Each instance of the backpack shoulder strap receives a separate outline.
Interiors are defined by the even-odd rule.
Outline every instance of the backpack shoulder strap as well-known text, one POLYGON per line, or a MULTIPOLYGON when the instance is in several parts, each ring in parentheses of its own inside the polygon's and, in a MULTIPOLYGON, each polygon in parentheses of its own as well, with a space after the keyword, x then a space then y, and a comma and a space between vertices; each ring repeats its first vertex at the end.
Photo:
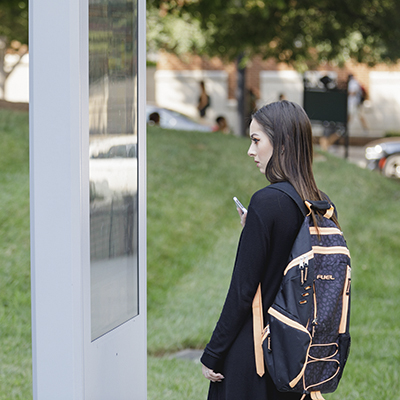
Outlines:
POLYGON ((262 336, 264 327, 263 310, 261 290, 261 282, 258 286, 257 291, 253 300, 252 306, 253 322, 253 335, 255 356, 256 370, 258 375, 261 377, 263 376, 265 372, 264 355, 262 345, 262 336))
POLYGON ((305 218, 311 209, 321 211, 328 210, 324 216, 330 219, 334 212, 337 217, 337 214, 334 205, 330 201, 329 197, 325 193, 321 192, 322 196, 326 198, 326 200, 316 201, 307 200, 306 202, 303 202, 300 196, 291 184, 288 181, 278 182, 270 185, 269 187, 280 191, 287 194, 297 205, 305 218))
MULTIPOLYGON (((260 283, 252 303, 253 319, 253 333, 255 357, 256 368, 257 374, 261 377, 265 374, 264 362, 264 355, 262 345, 262 337, 264 328, 262 299, 261 290, 261 283, 260 283)), ((289 182, 280 182, 269 185, 269 187, 287 194, 298 206, 304 217, 309 213, 307 208, 294 188, 289 182)))
POLYGON ((283 182, 279 182, 269 185, 270 188, 278 190, 288 195, 296 203, 303 215, 305 217, 308 213, 309 212, 306 206, 297 192, 294 188, 289 182, 285 181, 283 182))

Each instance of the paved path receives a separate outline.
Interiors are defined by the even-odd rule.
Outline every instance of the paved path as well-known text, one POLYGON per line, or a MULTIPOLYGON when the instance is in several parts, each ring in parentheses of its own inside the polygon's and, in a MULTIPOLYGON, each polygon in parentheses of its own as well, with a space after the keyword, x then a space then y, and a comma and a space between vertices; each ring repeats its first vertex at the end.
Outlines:
POLYGON ((200 358, 203 353, 203 350, 189 349, 185 349, 172 355, 172 358, 182 359, 194 361, 196 363, 200 363, 200 358))
MULTIPOLYGON (((349 146, 349 152, 348 161, 357 165, 362 168, 366 168, 367 164, 364 154, 365 154, 363 146, 349 146)), ((334 145, 329 148, 328 152, 337 156, 341 158, 344 158, 345 150, 344 146, 343 146, 334 145)), ((319 147, 318 145, 314 146, 318 149, 319 147)))

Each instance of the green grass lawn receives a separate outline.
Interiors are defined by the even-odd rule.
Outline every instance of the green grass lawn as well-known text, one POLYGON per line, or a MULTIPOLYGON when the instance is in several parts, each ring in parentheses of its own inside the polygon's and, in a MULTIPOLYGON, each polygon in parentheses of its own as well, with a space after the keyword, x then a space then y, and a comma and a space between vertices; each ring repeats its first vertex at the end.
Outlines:
POLYGON ((30 283, 29 230, 29 181, 28 172, 29 168, 28 113, 0 110, 0 399, 32 399, 31 356, 30 283))
MULTIPOLYGON (((148 132, 148 299, 149 399, 205 399, 209 385, 201 374, 199 365, 189 361, 171 359, 171 353, 186 347, 202 349, 208 341, 221 310, 228 287, 241 228, 232 198, 235 194, 246 206, 253 192, 268 183, 246 154, 250 140, 216 134, 174 132, 151 128, 148 132)), ((326 399, 352 399, 374 400, 380 398, 399 399, 400 343, 399 305, 400 301, 400 217, 399 212, 400 182, 386 179, 376 173, 362 169, 327 154, 317 155, 314 170, 319 187, 329 194, 339 211, 340 222, 352 254, 352 311, 351 322, 352 346, 350 358, 337 393, 326 395, 326 399)))
MULTIPOLYGON (((247 206, 252 193, 268 183, 246 154, 250 140, 215 133, 175 132, 152 127, 148 133, 148 399, 153 400, 205 400, 209 383, 202 377, 198 363, 170 358, 172 353, 184 348, 203 348, 208 341, 221 310, 228 287, 241 228, 232 198, 236 196, 247 206)), ((386 179, 373 172, 363 170, 340 159, 325 154, 317 157, 314 167, 319 187, 328 193, 339 209, 339 218, 352 254, 353 277, 351 329, 353 343, 349 361, 337 393, 326 395, 326 399, 354 400, 399 399, 400 343, 399 307, 400 299, 400 250, 399 221, 400 182, 386 179)), ((26 113, 0 111, 0 374, 0 400, 32 398, 30 324, 28 157, 28 118, 26 113)))

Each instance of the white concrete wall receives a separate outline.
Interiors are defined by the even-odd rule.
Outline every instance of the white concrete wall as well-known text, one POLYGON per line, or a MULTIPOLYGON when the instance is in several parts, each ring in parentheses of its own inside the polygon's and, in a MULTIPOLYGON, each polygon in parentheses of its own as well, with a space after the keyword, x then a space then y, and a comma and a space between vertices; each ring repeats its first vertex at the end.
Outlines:
MULTIPOLYGON (((204 80, 207 92, 211 95, 211 105, 207 112, 206 122, 212 125, 219 114, 225 116, 231 128, 236 132, 238 124, 236 100, 228 99, 228 74, 223 71, 176 71, 158 70, 155 74, 155 100, 158 105, 179 111, 198 120, 197 104, 199 93, 199 81, 204 80)), ((368 132, 363 131, 359 118, 355 118, 349 122, 349 131, 351 136, 368 136, 372 137, 381 136, 387 131, 392 130, 400 131, 400 72, 370 72, 369 93, 369 100, 364 103, 363 114, 368 126, 368 132)), ((257 103, 258 107, 277 100, 282 92, 287 99, 303 106, 303 76, 295 71, 261 71, 260 76, 260 90, 261 96, 257 103)), ((321 130, 316 126, 315 133, 320 134, 321 130)))
POLYGON ((241 135, 242 134, 239 127, 239 121, 237 107, 238 109, 237 100, 235 99, 228 99, 226 103, 227 105, 225 115, 223 112, 221 115, 225 116, 229 126, 233 132, 233 133, 237 135, 241 135))
POLYGON ((301 105, 303 104, 303 76, 295 71, 260 71, 260 91, 261 95, 257 105, 260 106, 279 100, 279 96, 281 93, 285 95, 287 100, 292 101, 301 105))
POLYGON ((156 103, 160 106, 175 110, 197 119, 199 115, 197 107, 200 90, 199 82, 204 80, 206 91, 211 99, 211 104, 207 111, 205 120, 210 123, 213 123, 216 117, 220 115, 225 115, 227 111, 228 87, 228 74, 224 71, 212 71, 190 70, 175 71, 165 70, 157 70, 155 74, 156 96, 156 103))
MULTIPOLYGON (((363 110, 363 114, 368 126, 368 130, 366 133, 362 128, 359 118, 355 118, 349 122, 349 131, 351 136, 382 136, 387 130, 395 130, 400 131, 400 72, 370 72, 369 76, 370 80, 369 85, 369 100, 364 103, 363 110)), ((270 102, 278 100, 279 94, 284 93, 289 101, 293 101, 301 105, 303 104, 303 82, 302 75, 294 71, 262 71, 260 74, 260 87, 261 97, 258 103, 258 107, 270 102)))
POLYGON ((370 72, 369 76, 370 80, 370 85, 369 94, 371 106, 370 111, 366 110, 365 117, 372 128, 378 132, 382 132, 390 130, 400 131, 400 72, 380 72, 370 72))
MULTIPOLYGON (((25 54, 22 58, 21 62, 16 66, 14 70, 10 75, 6 82, 5 87, 5 95, 4 99, 11 102, 29 102, 29 54, 25 54)), ((8 54, 5 58, 5 67, 7 68, 13 66, 17 61, 17 56, 8 54)))
POLYGON ((190 70, 175 71, 167 70, 157 70, 154 76, 155 82, 155 99, 157 105, 178 111, 191 117, 196 120, 200 120, 199 114, 197 108, 198 100, 200 93, 199 81, 204 81, 207 92, 211 98, 211 104, 207 111, 206 117, 203 122, 211 126, 215 125, 215 119, 219 116, 225 117, 231 129, 235 134, 239 135, 237 105, 236 99, 228 99, 228 74, 224 71, 212 71, 190 70))
MULTIPOLYGON (((174 71, 158 70, 151 79, 153 72, 149 74, 147 91, 151 90, 152 95, 147 97, 150 102, 155 102, 159 105, 179 111, 198 120, 197 102, 199 94, 199 81, 205 80, 206 88, 211 97, 211 105, 207 112, 206 123, 213 124, 217 116, 222 115, 226 117, 231 127, 235 132, 237 125, 237 105, 236 100, 228 99, 228 74, 224 71, 174 71)), ((400 131, 400 72, 392 72, 377 71, 369 73, 369 101, 364 104, 364 116, 369 127, 368 136, 382 136, 386 131, 393 130, 400 131)), ((256 105, 261 106, 278 99, 280 93, 284 93, 288 99, 303 105, 303 88, 302 75, 294 71, 261 71, 260 76, 260 88, 261 96, 256 105)), ((7 80, 5 91, 5 99, 14 102, 29 102, 29 54, 26 54, 7 80)), ((349 125, 350 134, 356 136, 364 135, 359 119, 355 118, 349 125)), ((6 55, 6 66, 15 64, 15 55, 6 55)))
POLYGON ((154 76, 156 71, 156 67, 147 67, 146 70, 146 99, 147 103, 149 103, 154 104, 156 100, 155 99, 155 80, 154 76))

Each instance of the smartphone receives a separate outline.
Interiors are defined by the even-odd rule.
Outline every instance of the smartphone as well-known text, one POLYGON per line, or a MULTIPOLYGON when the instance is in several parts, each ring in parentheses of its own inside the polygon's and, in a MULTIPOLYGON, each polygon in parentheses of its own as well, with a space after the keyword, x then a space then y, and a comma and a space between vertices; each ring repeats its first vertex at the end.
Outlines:
POLYGON ((242 213, 247 213, 247 210, 241 203, 237 198, 238 197, 233 197, 234 202, 236 203, 237 207, 241 209, 242 213))

